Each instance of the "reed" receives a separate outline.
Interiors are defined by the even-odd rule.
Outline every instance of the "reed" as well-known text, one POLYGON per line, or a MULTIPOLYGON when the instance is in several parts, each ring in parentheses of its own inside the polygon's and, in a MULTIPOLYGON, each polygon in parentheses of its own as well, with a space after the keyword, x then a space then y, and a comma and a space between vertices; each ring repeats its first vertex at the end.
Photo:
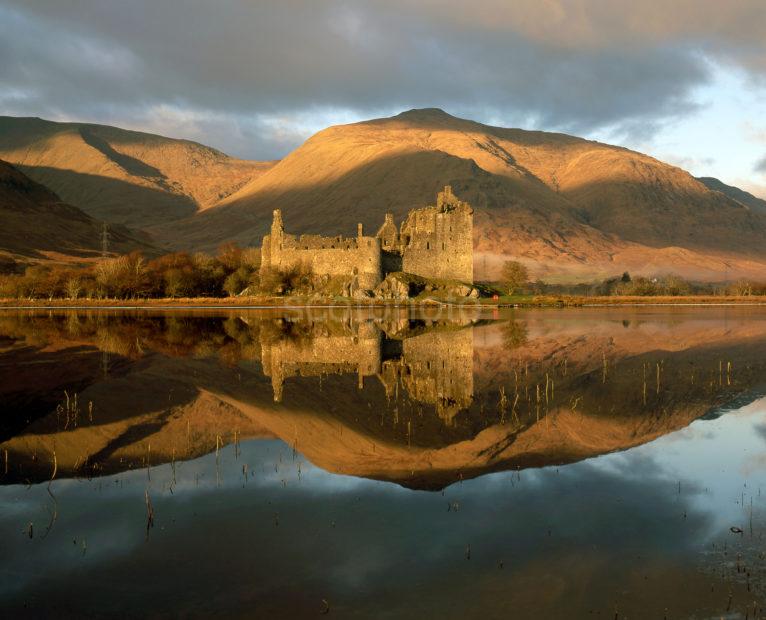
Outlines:
POLYGON ((546 372, 545 379, 546 380, 545 385, 545 401, 546 407, 548 406, 549 402, 549 396, 550 380, 548 372, 546 372))
POLYGON ((52 473, 49 482, 48 486, 50 487, 50 485, 55 478, 57 473, 57 460, 55 448, 52 451, 52 466, 53 464, 52 473))
POLYGON ((722 360, 719 360, 719 387, 722 387, 723 383, 723 367, 722 360))
POLYGON ((505 414, 507 407, 508 400, 505 393, 505 387, 501 386, 499 390, 498 409, 500 413, 500 420, 501 424, 505 424, 505 414))
POLYGON ((516 409, 519 399, 519 395, 518 392, 515 396, 514 401, 512 407, 512 416, 517 424, 519 423, 519 419, 517 414, 516 409))
POLYGON ((147 511, 146 536, 148 539, 149 531, 154 525, 154 512, 151 500, 149 495, 148 488, 145 491, 145 503, 147 511))
POLYGON ((656 393, 658 396, 660 392, 661 380, 661 364, 658 362, 656 365, 656 393))
POLYGON ((643 387, 642 391, 643 401, 643 405, 646 406, 647 402, 647 392, 646 369, 646 363, 642 363, 643 375, 643 387))
POLYGON ((407 422, 407 443, 408 447, 411 447, 411 422, 409 419, 407 422))
POLYGON ((540 384, 536 384, 536 418, 539 422, 540 412, 541 395, 540 390, 540 384))

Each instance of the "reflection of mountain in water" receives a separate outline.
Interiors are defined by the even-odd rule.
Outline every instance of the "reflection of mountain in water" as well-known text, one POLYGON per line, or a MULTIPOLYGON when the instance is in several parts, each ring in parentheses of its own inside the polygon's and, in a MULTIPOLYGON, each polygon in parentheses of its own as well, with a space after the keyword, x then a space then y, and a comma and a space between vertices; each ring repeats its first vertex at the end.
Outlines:
POLYGON ((263 373, 271 378, 275 402, 281 402, 285 380, 290 377, 351 373, 358 375, 358 388, 363 390, 365 377, 375 377, 383 384, 388 400, 397 400, 400 387, 406 389, 412 399, 435 406, 438 416, 449 424, 460 411, 469 408, 473 399, 473 330, 464 328, 471 323, 459 322, 406 321, 383 325, 372 321, 344 323, 332 329, 325 323, 311 323, 308 329, 296 334, 296 328, 285 329, 285 337, 275 339, 261 338, 263 373))
POLYGON ((6 482, 49 479, 55 451, 58 477, 97 474, 191 458, 248 438, 277 437, 327 471, 394 481, 410 487, 440 488, 456 480, 496 470, 565 463, 641 444, 677 429, 745 393, 757 394, 766 383, 766 320, 757 314, 707 309, 696 314, 661 314, 651 311, 589 311, 566 311, 500 315, 493 321, 478 315, 450 320, 351 313, 338 320, 303 317, 297 313, 253 312, 188 316, 102 313, 0 314, 0 394, 3 404, 1 457, 8 455, 9 469, 0 478, 6 482))

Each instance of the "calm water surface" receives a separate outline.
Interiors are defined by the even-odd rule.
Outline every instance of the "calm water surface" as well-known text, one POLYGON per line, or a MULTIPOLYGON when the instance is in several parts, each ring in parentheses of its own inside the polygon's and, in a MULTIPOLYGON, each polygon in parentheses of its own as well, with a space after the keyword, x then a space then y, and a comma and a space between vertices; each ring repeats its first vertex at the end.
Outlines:
POLYGON ((102 311, 0 312, 0 617, 70 617, 609 618, 766 618, 766 311, 755 308, 620 308, 489 312, 436 310, 420 314, 403 310, 114 312, 102 311))

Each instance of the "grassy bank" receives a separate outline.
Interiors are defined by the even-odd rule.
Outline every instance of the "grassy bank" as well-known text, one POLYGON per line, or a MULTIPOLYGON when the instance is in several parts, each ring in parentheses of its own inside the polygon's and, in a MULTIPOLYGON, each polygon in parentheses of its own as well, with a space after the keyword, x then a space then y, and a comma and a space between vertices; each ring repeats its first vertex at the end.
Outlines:
POLYGON ((446 304, 470 307, 570 307, 600 306, 652 305, 766 305, 766 296, 590 296, 515 295, 496 298, 468 299, 462 298, 454 300, 422 297, 404 302, 371 299, 362 301, 340 297, 325 298, 298 296, 219 297, 102 299, 0 299, 0 307, 13 308, 87 307, 91 308, 180 307, 263 307, 348 306, 376 307, 395 306, 425 306, 446 304))

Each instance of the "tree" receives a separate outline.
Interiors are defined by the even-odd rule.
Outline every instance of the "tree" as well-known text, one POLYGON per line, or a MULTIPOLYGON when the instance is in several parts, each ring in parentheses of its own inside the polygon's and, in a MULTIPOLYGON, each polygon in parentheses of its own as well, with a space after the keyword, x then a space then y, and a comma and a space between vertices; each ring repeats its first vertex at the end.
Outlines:
POLYGON ((506 348, 511 349, 519 347, 526 343, 527 339, 527 328, 524 322, 511 320, 502 327, 503 334, 503 338, 506 348))
POLYGON ((164 289, 165 295, 171 298, 188 295, 189 283, 189 278, 187 273, 182 268, 172 267, 165 270, 163 274, 163 278, 165 282, 164 289))
POLYGON ((95 278, 103 296, 118 298, 136 297, 145 294, 148 288, 148 276, 145 261, 139 252, 134 252, 130 254, 108 259, 103 259, 95 265, 95 278))
POLYGON ((677 296, 690 295, 692 291, 691 285, 685 280, 679 276, 673 275, 671 274, 663 278, 660 283, 662 294, 666 295, 677 296))
POLYGON ((227 292, 229 296, 235 296, 242 292, 249 284, 251 272, 247 268, 241 267, 226 277, 222 288, 227 292))
POLYGON ((753 288, 750 282, 744 280, 740 280, 734 284, 730 287, 730 293, 737 296, 748 296, 752 295, 752 290, 753 288))
POLYGON ((69 299, 76 299, 79 297, 82 290, 82 279, 78 276, 73 276, 68 278, 65 284, 66 294, 69 299))
POLYGON ((242 256, 242 250, 235 242, 228 242, 223 244, 219 247, 217 259, 225 268, 229 272, 234 272, 241 266, 242 256))
POLYGON ((260 268, 261 262, 261 247, 248 247, 241 250, 240 261, 241 265, 249 268, 252 270, 256 271, 260 268))
POLYGON ((506 261, 502 268, 501 274, 502 282, 508 290, 508 295, 512 295, 513 292, 528 282, 529 278, 529 274, 527 268, 522 264, 516 261, 506 261))

